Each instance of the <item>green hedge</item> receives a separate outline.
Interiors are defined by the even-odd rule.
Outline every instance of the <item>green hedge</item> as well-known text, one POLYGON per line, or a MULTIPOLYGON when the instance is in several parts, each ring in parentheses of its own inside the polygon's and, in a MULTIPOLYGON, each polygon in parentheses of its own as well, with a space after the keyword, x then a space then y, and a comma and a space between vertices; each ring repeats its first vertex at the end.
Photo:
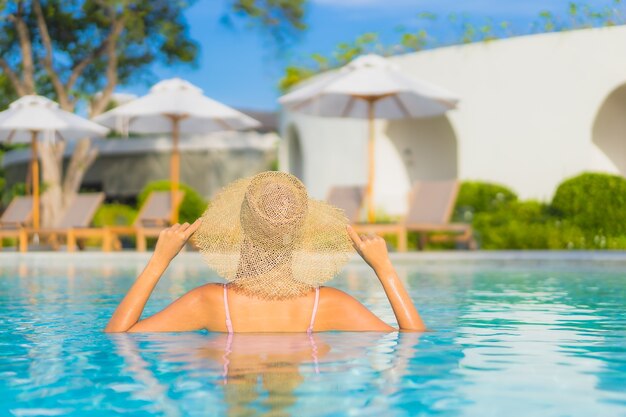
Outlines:
POLYGON ((97 209, 93 222, 96 227, 107 226, 125 226, 132 225, 136 218, 138 211, 133 207, 121 204, 103 204, 97 209))
POLYGON ((479 247, 483 249, 626 249, 626 179, 614 175, 594 173, 586 173, 565 181, 559 186, 551 203, 545 204, 534 201, 518 201, 516 195, 506 188, 494 184, 477 182, 466 182, 462 184, 455 210, 455 220, 471 222, 479 247))
POLYGON ((551 215, 551 211, 547 205, 534 201, 512 202, 506 207, 490 212, 484 212, 476 215, 472 224, 477 241, 481 249, 565 249, 584 248, 588 244, 581 229, 567 221, 551 215))
POLYGON ((454 221, 465 222, 470 223, 476 214, 496 211, 518 200, 517 195, 509 189, 501 185, 490 183, 474 181, 466 181, 461 184, 457 198, 454 214, 454 221))
POLYGON ((626 235, 626 179, 620 176, 598 173, 585 173, 565 181, 558 188, 553 199, 551 207, 556 215, 570 220, 574 224, 591 234, 597 235, 616 236, 626 235))
MULTIPOLYGON (((207 202, 199 193, 189 186, 181 183, 178 188, 186 193, 179 208, 179 221, 192 223, 203 214, 207 206, 207 202)), ((169 179, 152 182, 147 184, 138 196, 138 207, 140 208, 152 191, 165 191, 171 188, 169 179)))

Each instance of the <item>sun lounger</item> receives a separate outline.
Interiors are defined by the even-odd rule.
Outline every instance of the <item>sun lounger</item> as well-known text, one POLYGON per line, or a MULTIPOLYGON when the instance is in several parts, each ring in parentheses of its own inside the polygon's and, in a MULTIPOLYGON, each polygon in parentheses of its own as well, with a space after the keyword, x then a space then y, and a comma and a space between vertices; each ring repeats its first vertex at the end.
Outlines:
POLYGON ((443 241, 450 240, 467 244, 468 248, 473 248, 474 244, 471 226, 467 224, 455 223, 450 223, 451 217, 458 192, 459 183, 455 180, 443 180, 439 181, 416 181, 409 195, 409 207, 406 215, 402 221, 389 224, 376 224, 354 223, 353 226, 359 233, 394 234, 398 236, 398 251, 403 252, 407 250, 407 236, 409 231, 416 232, 420 235, 418 246, 422 250, 428 241, 443 241))
POLYGON ((472 249, 474 245, 471 225, 462 223, 450 223, 460 184, 455 180, 446 180, 444 181, 421 181, 415 183, 411 192, 409 208, 404 224, 407 231, 420 233, 419 247, 423 248, 428 240, 435 241, 443 241, 450 240, 467 244, 468 248, 472 249), (433 236, 428 236, 433 233, 440 233, 433 236))
POLYGON ((350 223, 359 223, 361 212, 365 196, 365 186, 335 186, 328 192, 327 200, 330 204, 343 210, 350 223))
POLYGON ((29 196, 18 196, 13 199, 0 218, 0 249, 2 249, 2 239, 7 238, 13 238, 17 239, 18 245, 18 249, 22 252, 26 251, 28 242, 27 235, 25 228, 29 225, 32 219, 33 199, 29 196))
MULTIPOLYGON (((146 251, 147 247, 147 238, 152 237, 157 237, 161 230, 169 225, 169 221, 171 213, 171 193, 168 191, 153 191, 144 203, 139 213, 135 222, 132 226, 116 226, 108 228, 115 242, 121 236, 136 236, 136 247, 137 251, 146 251)), ((184 191, 178 191, 176 207, 181 203, 184 196, 184 191)))
POLYGON ((406 237, 404 236, 406 232, 402 224, 398 223, 380 224, 371 224, 361 223, 361 214, 364 202, 366 188, 363 186, 336 186, 331 188, 327 197, 327 201, 331 204, 341 209, 345 212, 346 216, 354 228, 361 233, 390 234, 394 234, 398 235, 398 251, 406 252, 406 237))
POLYGON ((104 193, 82 193, 76 195, 70 204, 64 212, 55 226, 50 228, 41 228, 37 230, 27 228, 28 236, 36 234, 41 238, 48 238, 54 249, 58 248, 58 238, 65 237, 68 252, 76 251, 77 246, 77 239, 98 238, 102 240, 102 250, 106 252, 111 250, 111 238, 110 234, 106 228, 89 227, 97 210, 104 200, 104 193))

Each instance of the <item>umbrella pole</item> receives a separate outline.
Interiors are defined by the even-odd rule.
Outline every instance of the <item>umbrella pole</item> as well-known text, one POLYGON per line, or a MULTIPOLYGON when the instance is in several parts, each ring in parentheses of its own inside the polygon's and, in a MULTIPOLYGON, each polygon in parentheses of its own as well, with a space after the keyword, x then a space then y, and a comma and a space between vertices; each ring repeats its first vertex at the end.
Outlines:
POLYGON ((36 231, 40 226, 40 215, 39 192, 39 171, 38 150, 37 131, 31 131, 31 175, 32 179, 33 213, 33 227, 36 231))
POLYGON ((368 171, 367 198, 367 217, 368 223, 375 223, 375 215, 374 198, 373 194, 374 190, 375 168, 375 137, 374 124, 375 120, 374 115, 374 107, 375 101, 371 99, 368 102, 368 160, 369 158, 368 171))
POLYGON ((179 125, 180 119, 176 116, 171 116, 172 124, 172 132, 173 148, 171 156, 170 167, 171 195, 171 213, 170 218, 172 224, 178 223, 178 203, 177 199, 179 186, 180 164, 179 141, 179 125))

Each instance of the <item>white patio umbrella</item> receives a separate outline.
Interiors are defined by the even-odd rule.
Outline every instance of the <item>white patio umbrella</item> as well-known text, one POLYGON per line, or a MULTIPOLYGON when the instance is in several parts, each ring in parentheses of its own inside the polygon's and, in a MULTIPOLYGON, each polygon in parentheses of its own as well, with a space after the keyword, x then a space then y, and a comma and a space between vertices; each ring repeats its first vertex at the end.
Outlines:
MULTIPOLYGON (((181 133, 206 133, 223 130, 241 130, 261 126, 258 121, 230 107, 204 96, 201 89, 186 81, 178 78, 174 78, 159 82, 152 87, 147 95, 115 108, 98 116, 93 120, 124 133, 132 132, 141 133, 172 133, 173 149, 170 162, 171 196, 173 202, 178 191, 180 165, 179 138, 181 133)), ((171 223, 177 222, 177 211, 172 203, 171 223)))
POLYGON ((376 118, 388 119, 419 118, 436 116, 456 107, 458 100, 453 94, 443 89, 425 82, 407 77, 390 61, 378 55, 371 54, 359 57, 340 69, 324 75, 281 97, 279 101, 286 109, 307 114, 325 117, 359 118, 368 120, 369 138, 369 167, 366 199, 368 210, 368 221, 373 223, 375 215, 373 201, 374 173, 374 122, 376 118))
POLYGON ((54 139, 56 135, 65 140, 73 140, 92 135, 104 135, 108 134, 108 129, 98 124, 83 118, 75 114, 60 109, 57 103, 44 97, 36 95, 26 95, 10 104, 8 109, 0 113, 0 141, 11 143, 31 143, 31 165, 33 208, 33 228, 38 229, 40 225, 39 204, 39 178, 38 141, 47 138, 54 139), (44 133, 43 138, 39 133, 44 133))

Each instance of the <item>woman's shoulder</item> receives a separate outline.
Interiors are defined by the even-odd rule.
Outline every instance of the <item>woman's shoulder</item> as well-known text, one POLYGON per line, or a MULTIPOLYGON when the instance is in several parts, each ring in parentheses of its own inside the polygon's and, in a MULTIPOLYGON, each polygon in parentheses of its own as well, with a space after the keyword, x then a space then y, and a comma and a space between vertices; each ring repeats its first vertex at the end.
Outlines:
POLYGON ((208 283, 195 288, 191 290, 188 294, 195 299, 204 303, 211 303, 215 302, 219 298, 220 300, 223 296, 223 284, 217 283, 208 283))
POLYGON ((344 306, 348 306, 354 303, 361 304, 358 300, 349 294, 343 291, 333 287, 320 287, 320 303, 325 301, 329 303, 335 303, 339 302, 344 306))
POLYGON ((317 329, 324 330, 353 331, 392 331, 394 329, 383 322, 358 300, 354 297, 338 289, 331 287, 322 287, 320 290, 320 311, 321 313, 319 322, 316 326, 317 329))

